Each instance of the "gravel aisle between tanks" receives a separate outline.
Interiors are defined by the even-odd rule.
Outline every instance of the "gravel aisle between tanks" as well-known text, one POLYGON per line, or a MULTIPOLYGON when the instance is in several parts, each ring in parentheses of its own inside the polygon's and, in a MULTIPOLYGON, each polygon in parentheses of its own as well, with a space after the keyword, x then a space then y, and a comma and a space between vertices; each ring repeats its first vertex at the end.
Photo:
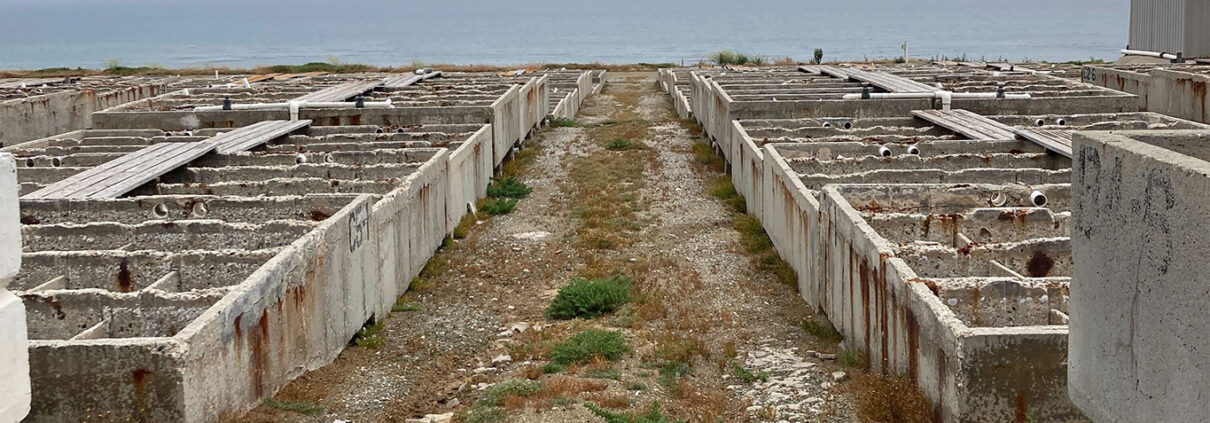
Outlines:
POLYGON ((816 317, 790 286, 754 262, 742 243, 734 212, 710 194, 721 174, 694 154, 694 143, 703 143, 694 124, 678 121, 666 94, 657 90, 654 73, 611 73, 604 92, 590 97, 577 118, 578 127, 544 128, 507 167, 534 190, 512 213, 480 221, 466 235, 440 252, 423 275, 425 287, 410 291, 383 324, 375 343, 350 346, 331 364, 301 376, 243 419, 252 422, 403 422, 430 414, 454 413, 454 421, 605 422, 582 405, 590 402, 616 412, 647 412, 656 402, 664 415, 682 421, 813 421, 846 422, 855 420, 847 379, 834 372, 856 373, 833 359, 837 341, 820 339, 806 333, 800 324, 816 317), (588 321, 550 321, 543 314, 552 297, 573 278, 615 275, 632 277, 634 302, 611 315, 588 321), (615 362, 601 361, 543 374, 551 345, 589 327, 620 332, 633 350, 615 362), (488 393, 508 384, 531 387, 489 400, 488 393), (619 137, 635 141, 630 150, 616 152, 604 148, 619 137), (740 381, 743 370, 758 380, 740 381))

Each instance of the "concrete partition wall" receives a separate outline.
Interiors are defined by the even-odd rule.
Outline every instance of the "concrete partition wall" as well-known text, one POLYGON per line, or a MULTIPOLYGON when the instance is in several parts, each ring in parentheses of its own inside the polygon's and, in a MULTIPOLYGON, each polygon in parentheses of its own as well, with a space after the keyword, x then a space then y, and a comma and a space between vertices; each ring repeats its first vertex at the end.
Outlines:
POLYGON ((0 421, 18 421, 24 418, 30 410, 31 394, 25 306, 22 301, 6 289, 21 267, 21 233, 19 219, 16 164, 12 154, 4 153, 0 155, 0 379, 5 383, 0 388, 0 421))
POLYGON ((484 125, 466 141, 449 153, 449 167, 446 214, 447 233, 451 234, 463 216, 471 210, 477 200, 486 196, 486 190, 492 176, 494 168, 492 153, 492 125, 484 125))
POLYGON ((1071 399, 1094 420, 1105 422, 1164 421, 1204 421, 1210 412, 1210 364, 1206 362, 1210 345, 1210 271, 1206 261, 1210 254, 1210 207, 1210 132, 1202 131, 1127 131, 1077 133, 1074 138, 1073 213, 1075 223, 1071 232, 1075 265, 1071 294, 1071 341, 1069 369, 1071 399))
MULTIPOLYGON (((296 377, 333 361, 366 322, 382 318, 440 245, 447 231, 448 152, 444 149, 431 149, 429 159, 386 195, 359 195, 298 239, 282 248, 241 283, 228 289, 212 307, 206 302, 196 318, 183 314, 173 321, 190 322, 179 332, 169 337, 50 340, 32 342, 30 351, 40 369, 35 396, 36 422, 113 421, 162 421, 215 422, 235 419, 296 377), (86 386, 71 381, 90 380, 86 386)), ((99 293, 113 301, 173 301, 180 303, 204 301, 206 293, 141 293, 99 293)), ((96 295, 95 289, 28 294, 46 296, 51 301, 65 301, 75 296, 96 295)), ((177 307, 184 313, 194 308, 177 307)))
POLYGON ((1179 67, 1168 69, 1158 67, 1153 69, 1118 68, 1105 66, 1085 66, 1083 72, 1083 81, 1104 87, 1136 95, 1139 110, 1154 112, 1204 123, 1210 123, 1210 96, 1207 96, 1207 88, 1210 84, 1210 68, 1186 68, 1179 67))
POLYGON ((761 172, 765 183, 761 186, 764 216, 762 223, 779 254, 796 271, 798 282, 798 292, 807 303, 818 311, 824 308, 822 278, 817 276, 820 260, 818 219, 820 215, 818 200, 808 192, 797 174, 775 150, 775 143, 764 146, 761 172))
POLYGON ((763 197, 764 192, 763 186, 765 182, 763 170, 764 152, 747 134, 739 121, 730 121, 732 135, 730 139, 734 141, 731 145, 731 179, 738 192, 745 197, 747 213, 764 222, 763 211, 764 202, 763 197))
POLYGON ((874 185, 829 185, 824 188, 821 203, 820 231, 823 237, 825 313, 845 336, 845 345, 866 355, 871 370, 904 375, 914 380, 933 404, 934 420, 952 422, 986 422, 1025 421, 1026 415, 1041 421, 1080 421, 1084 418, 1066 397, 1066 326, 971 327, 964 323, 935 293, 952 281, 919 277, 895 252, 895 248, 868 224, 846 196, 858 191, 863 196, 884 191, 887 196, 919 194, 915 190, 945 190, 947 186, 921 186, 899 194, 897 188, 874 185))
POLYGON ((520 91, 518 87, 514 86, 509 88, 506 92, 491 105, 492 114, 493 164, 498 165, 502 163, 512 146, 521 139, 524 133, 523 120, 523 113, 520 100, 520 91))
POLYGON ((0 144, 9 145, 93 126, 92 113, 126 103, 167 93, 167 84, 160 82, 143 84, 99 92, 93 89, 74 89, 28 98, 11 100, 0 103, 0 144))

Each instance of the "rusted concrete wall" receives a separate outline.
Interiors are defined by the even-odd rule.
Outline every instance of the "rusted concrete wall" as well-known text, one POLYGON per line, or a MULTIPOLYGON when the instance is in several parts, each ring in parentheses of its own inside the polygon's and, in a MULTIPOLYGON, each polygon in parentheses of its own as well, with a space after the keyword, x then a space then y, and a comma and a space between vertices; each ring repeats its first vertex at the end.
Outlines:
POLYGON ((90 89, 64 91, 23 99, 10 100, 0 103, 0 145, 9 145, 63 133, 74 130, 93 127, 92 113, 129 102, 151 97, 165 93, 168 89, 166 83, 149 83, 136 86, 101 92, 90 89))
POLYGON ((463 216, 472 210, 476 201, 486 196, 486 191, 493 173, 494 165, 491 152, 492 142, 491 125, 484 125, 479 131, 449 154, 449 171, 446 212, 447 232, 451 234, 463 216))
POLYGON ((1158 68, 1147 71, 1139 71, 1098 66, 1085 66, 1083 72, 1083 81, 1138 96, 1139 109, 1210 124, 1210 103, 1206 92, 1210 86, 1210 74, 1186 72, 1177 69, 1166 69, 1158 68))
POLYGON ((1210 181, 1210 130, 1188 131, 1120 131, 1077 134, 1074 140, 1073 212, 1075 221, 1072 233, 1075 270, 1071 293, 1071 343, 1069 369, 1071 399, 1097 422, 1169 421, 1203 421, 1209 414, 1210 371, 1206 351, 1210 349, 1210 323, 1206 311, 1210 306, 1207 288, 1210 272, 1205 260, 1210 254, 1210 238, 1206 237, 1210 221, 1207 209, 1210 181))

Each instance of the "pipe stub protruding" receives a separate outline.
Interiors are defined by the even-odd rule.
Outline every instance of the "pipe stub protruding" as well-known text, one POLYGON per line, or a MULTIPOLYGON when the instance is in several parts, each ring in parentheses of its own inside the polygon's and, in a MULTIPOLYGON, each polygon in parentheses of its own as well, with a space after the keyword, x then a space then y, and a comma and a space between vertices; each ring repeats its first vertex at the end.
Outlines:
POLYGON ((232 110, 232 102, 230 97, 226 96, 223 101, 222 108, 222 110, 232 110))
POLYGON ((365 107, 364 100, 364 96, 360 95, 359 95, 355 97, 355 108, 363 108, 365 107))
POLYGON ((843 121, 842 127, 843 129, 848 130, 852 128, 852 122, 848 121, 844 122, 843 121))
POLYGON ((863 83, 862 87, 861 98, 864 99, 869 99, 871 98, 870 93, 870 89, 868 84, 863 83))
POLYGON ((910 145, 907 149, 907 153, 913 155, 918 155, 921 153, 920 152, 919 148, 915 145, 910 145))
POLYGON ((300 154, 296 156, 296 164, 304 164, 308 162, 308 160, 307 156, 303 154, 300 154))
POLYGON ((165 219, 168 215, 168 209, 165 203, 158 203, 153 206, 152 211, 153 216, 160 219, 165 219))
POLYGON ((1036 119, 1035 122, 1036 126, 1043 126, 1045 125, 1045 121, 1043 119, 1039 118, 1040 119, 1036 119))
POLYGON ((1065 126, 1066 124, 1066 123, 1065 119, 1061 118, 1060 118, 1056 120, 1056 124, 1060 126, 1065 126))
POLYGON ((829 128, 833 125, 829 122, 824 122, 822 125, 823 128, 829 128))
POLYGON ((1030 200, 1033 205, 1037 207, 1044 207, 1047 203, 1047 198, 1044 193, 1038 190, 1033 190, 1030 195, 1030 200))
POLYGON ((883 157, 890 157, 892 156, 892 152, 889 148, 885 146, 881 146, 879 149, 879 155, 883 157))

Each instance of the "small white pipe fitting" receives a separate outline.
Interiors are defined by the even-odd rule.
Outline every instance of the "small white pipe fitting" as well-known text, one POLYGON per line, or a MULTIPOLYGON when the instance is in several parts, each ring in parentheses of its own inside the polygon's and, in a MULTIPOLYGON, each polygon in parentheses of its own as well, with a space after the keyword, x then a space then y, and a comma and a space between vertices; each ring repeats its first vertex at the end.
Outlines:
POLYGON ((1035 120, 1035 125, 1040 127, 1045 125, 1045 121, 1042 119, 1040 118, 1035 120))
POLYGON ((308 162, 308 160, 307 156, 303 154, 300 154, 296 156, 296 164, 304 164, 308 162))
POLYGON ((890 157, 892 156, 892 152, 889 148, 885 146, 881 146, 879 149, 879 155, 882 157, 890 157))
POLYGON ((915 145, 910 145, 907 149, 907 153, 913 155, 918 155, 921 153, 920 152, 919 148, 915 145))
POLYGON ((1033 190, 1030 195, 1030 200, 1033 205, 1037 207, 1044 207, 1047 203, 1047 198, 1044 193, 1038 190, 1033 190))

